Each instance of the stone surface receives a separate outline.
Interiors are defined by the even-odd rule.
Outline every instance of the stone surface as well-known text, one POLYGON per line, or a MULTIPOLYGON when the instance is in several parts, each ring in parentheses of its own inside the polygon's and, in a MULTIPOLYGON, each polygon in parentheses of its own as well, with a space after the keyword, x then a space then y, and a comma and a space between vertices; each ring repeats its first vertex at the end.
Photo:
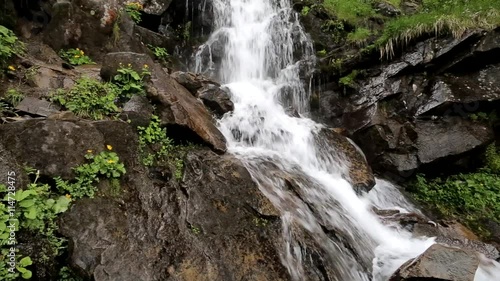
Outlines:
POLYGON ((38 99, 36 98, 26 97, 14 108, 16 109, 34 115, 46 117, 52 114, 56 113, 61 109, 56 105, 47 101, 38 99))
POLYGON ((421 255, 413 260, 411 260, 401 266, 395 274, 390 279, 390 281, 432 280, 439 281, 469 281, 474 280, 475 273, 479 264, 479 259, 476 253, 471 251, 434 244, 421 255))
POLYGON ((332 157, 346 161, 348 166, 344 175, 347 181, 349 181, 357 192, 363 191, 368 192, 375 184, 375 180, 370 167, 367 163, 362 151, 351 141, 346 137, 330 129, 322 129, 316 137, 316 140, 322 153, 322 157, 332 157))
POLYGON ((154 111, 153 107, 149 102, 149 100, 145 97, 134 95, 128 102, 124 104, 122 112, 120 114, 120 118, 125 121, 130 120, 130 124, 135 127, 138 126, 147 127, 150 121, 154 111))
POLYGON ((229 89, 220 87, 215 85, 207 84, 202 89, 198 90, 198 96, 203 102, 205 106, 217 116, 220 117, 226 113, 234 110, 234 105, 232 101, 231 101, 229 89))
POLYGON ((152 67, 154 63, 152 59, 148 55, 130 52, 116 52, 114 53, 109 53, 104 56, 103 62, 101 67, 100 74, 103 79, 107 81, 111 80, 118 72, 116 71, 121 67, 128 67, 129 63, 132 69, 139 73, 141 73, 146 64, 148 67, 152 67))
POLYGON ((198 136, 215 151, 221 153, 226 152, 226 141, 224 137, 214 124, 212 118, 201 102, 196 99, 189 91, 178 83, 162 70, 160 66, 156 65, 152 69, 152 78, 150 83, 147 88, 148 96, 151 99, 158 102, 163 105, 163 110, 168 116, 168 122, 187 129, 193 132, 198 136))

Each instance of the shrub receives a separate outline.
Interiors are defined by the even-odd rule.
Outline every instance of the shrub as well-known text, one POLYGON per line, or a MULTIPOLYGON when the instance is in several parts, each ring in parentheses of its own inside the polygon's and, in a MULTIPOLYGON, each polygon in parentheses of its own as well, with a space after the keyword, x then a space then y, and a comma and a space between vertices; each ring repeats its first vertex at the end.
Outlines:
POLYGON ((80 65, 90 64, 94 64, 94 62, 86 55, 85 55, 84 51, 79 49, 80 48, 75 48, 77 49, 60 50, 59 54, 61 58, 68 62, 69 64, 77 66, 80 65))
POLYGON ((139 73, 132 68, 131 64, 128 64, 125 68, 121 63, 117 73, 112 80, 112 83, 118 87, 119 91, 119 96, 129 98, 135 95, 145 95, 144 85, 144 81, 151 73, 147 64, 144 65, 142 71, 139 73))
POLYGON ((126 12, 131 18, 137 24, 141 22, 141 12, 139 11, 143 10, 143 7, 141 3, 137 2, 132 2, 127 4, 126 3, 125 10, 126 12))
POLYGON ((418 175, 412 186, 415 198, 421 202, 435 207, 444 215, 457 217, 471 227, 483 233, 485 232, 481 226, 481 222, 487 219, 500 223, 500 154, 493 143, 486 149, 485 158, 485 166, 477 171, 470 173, 454 175, 444 178, 438 178, 430 180, 425 179, 423 175, 418 175))
POLYGON ((118 112, 119 110, 115 103, 119 96, 119 90, 113 83, 102 83, 94 79, 86 78, 85 77, 78 80, 74 86, 74 87, 67 91, 60 89, 52 95, 51 100, 58 103, 74 113, 78 116, 91 118, 95 120, 101 119, 105 116, 118 112))
MULTIPOLYGON (((85 197, 93 198, 97 189, 95 185, 99 180, 100 178, 115 179, 120 177, 126 173, 124 164, 120 162, 118 155, 114 152, 110 151, 104 151, 96 155, 94 155, 92 150, 88 150, 85 158, 91 163, 86 163, 74 168, 76 175, 75 180, 71 182, 63 180, 58 177, 55 178, 56 186, 60 192, 71 194, 75 199, 85 197)), ((112 150, 112 147, 108 145, 108 150, 112 150)))
POLYGON ((5 98, 6 100, 7 101, 15 107, 16 106, 24 99, 24 95, 19 90, 12 88, 8 90, 7 91, 5 98))
MULTIPOLYGON (((1 25, 0 26, 0 72, 3 72, 8 64, 9 59, 16 54, 21 55, 24 51, 24 43, 20 42, 13 32, 9 29, 1 25)), ((16 69, 10 66, 9 70, 13 71, 16 69)))

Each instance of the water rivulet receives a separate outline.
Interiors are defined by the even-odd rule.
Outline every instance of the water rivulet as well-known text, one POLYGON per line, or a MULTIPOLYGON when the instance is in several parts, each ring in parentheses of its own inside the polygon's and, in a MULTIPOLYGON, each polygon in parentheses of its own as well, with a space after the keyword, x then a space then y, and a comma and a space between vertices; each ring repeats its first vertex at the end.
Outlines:
POLYGON ((292 280, 309 280, 303 264, 308 245, 312 243, 321 248, 323 258, 329 261, 329 268, 337 281, 360 280, 386 280, 402 263, 420 254, 434 243, 433 239, 413 239, 410 234, 400 230, 391 229, 379 222, 376 216, 370 212, 371 204, 381 204, 386 201, 382 190, 368 198, 360 198, 343 178, 349 165, 345 161, 342 152, 318 142, 316 135, 322 126, 307 118, 309 97, 305 72, 314 59, 311 45, 288 1, 248 0, 214 0, 216 30, 198 52, 196 71, 213 73, 230 89, 235 108, 233 113, 225 115, 219 122, 219 127, 228 141, 229 152, 235 154, 243 161, 262 191, 281 212, 283 225, 282 262, 287 268, 292 280), (201 53, 211 52, 214 48, 222 48, 223 56, 221 61, 215 62, 201 60, 201 53))

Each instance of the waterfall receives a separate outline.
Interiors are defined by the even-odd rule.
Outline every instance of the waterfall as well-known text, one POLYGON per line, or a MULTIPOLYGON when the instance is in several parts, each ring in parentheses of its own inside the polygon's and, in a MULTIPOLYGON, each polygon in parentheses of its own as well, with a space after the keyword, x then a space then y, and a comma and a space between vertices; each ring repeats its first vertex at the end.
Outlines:
POLYGON ((358 197, 344 177, 349 166, 341 152, 318 141, 317 134, 324 127, 308 118, 309 91, 305 90, 310 82, 303 74, 314 61, 312 45, 299 23, 297 15, 292 9, 288 0, 214 0, 215 30, 209 39, 199 50, 196 56, 196 71, 216 76, 230 89, 235 108, 233 112, 224 116, 217 125, 227 139, 229 152, 241 159, 262 191, 281 213, 283 228, 282 262, 287 268, 292 280, 309 280, 303 264, 307 250, 306 236, 321 249, 334 268, 335 280, 341 281, 358 280, 387 280, 400 265, 423 252, 434 243, 433 239, 413 239, 409 233, 383 225, 371 211, 372 204, 386 204, 382 197, 368 198, 358 197), (214 49, 221 49, 222 55, 215 56, 214 49), (214 61, 213 57, 220 57, 220 61, 214 61))

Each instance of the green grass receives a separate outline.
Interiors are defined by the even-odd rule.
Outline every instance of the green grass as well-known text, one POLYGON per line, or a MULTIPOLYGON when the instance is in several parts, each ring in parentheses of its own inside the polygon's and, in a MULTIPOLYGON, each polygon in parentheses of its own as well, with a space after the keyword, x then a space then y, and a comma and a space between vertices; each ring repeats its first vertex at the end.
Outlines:
POLYGON ((324 0, 323 6, 330 15, 354 25, 358 24, 365 19, 376 14, 371 4, 371 0, 324 0))
POLYGON ((438 36, 445 34, 450 34, 457 38, 461 37, 470 30, 479 29, 490 30, 500 26, 500 0, 423 0, 418 12, 412 15, 403 15, 393 18, 384 17, 373 8, 377 2, 384 1, 396 7, 400 6, 402 0, 324 0, 322 6, 331 18, 354 27, 354 31, 346 35, 347 42, 364 45, 367 41, 371 34, 381 34, 372 44, 381 51, 381 56, 392 57, 396 48, 407 46, 416 39, 426 34, 438 36), (376 19, 380 23, 375 24, 369 19, 376 19))
POLYGON ((395 47, 408 44, 411 41, 425 34, 432 34, 439 35, 449 33, 457 38, 463 36, 468 30, 477 29, 483 29, 490 30, 500 25, 500 0, 459 0, 455 1, 447 0, 426 0, 423 4, 421 12, 413 15, 405 16, 390 20, 386 23, 381 37, 376 41, 376 45, 380 48, 381 56, 385 55, 389 56, 393 55, 395 47))
POLYGON ((372 35, 372 31, 366 28, 360 27, 361 28, 357 28, 354 32, 352 32, 347 35, 347 40, 349 43, 353 43, 359 45, 363 45, 367 42, 368 38, 372 35))

